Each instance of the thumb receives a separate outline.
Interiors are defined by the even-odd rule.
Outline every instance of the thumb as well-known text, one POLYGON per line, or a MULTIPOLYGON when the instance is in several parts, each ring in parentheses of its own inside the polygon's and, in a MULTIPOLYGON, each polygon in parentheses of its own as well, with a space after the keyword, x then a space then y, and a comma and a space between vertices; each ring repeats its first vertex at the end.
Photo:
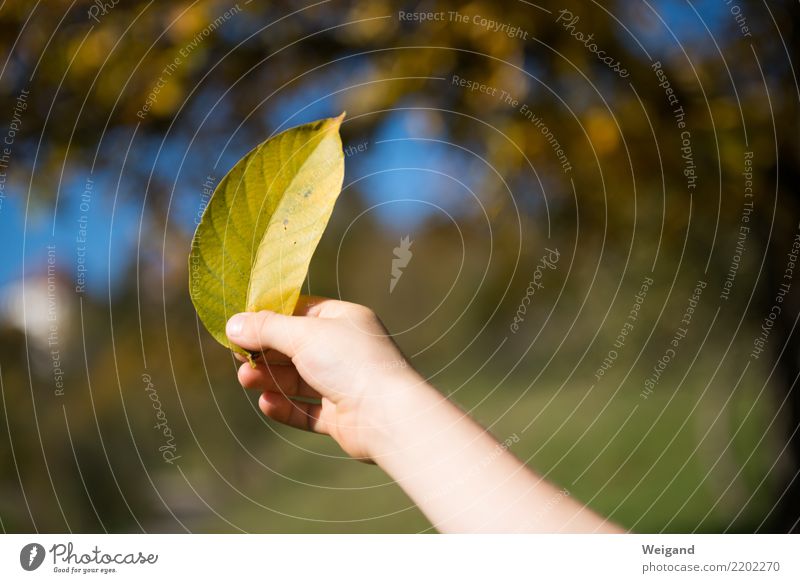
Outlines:
POLYGON ((310 323, 308 318, 300 316, 287 316, 268 311, 238 313, 229 319, 226 326, 226 334, 233 343, 247 350, 261 352, 272 349, 282 353, 291 358, 295 356, 310 332, 310 323))

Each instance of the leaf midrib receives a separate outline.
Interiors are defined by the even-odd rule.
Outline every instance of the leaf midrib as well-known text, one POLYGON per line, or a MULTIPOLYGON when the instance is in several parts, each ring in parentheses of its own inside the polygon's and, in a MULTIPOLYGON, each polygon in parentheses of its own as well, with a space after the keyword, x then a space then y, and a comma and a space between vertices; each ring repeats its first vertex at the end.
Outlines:
MULTIPOLYGON (((281 175, 287 166, 299 152, 308 151, 301 163, 286 186, 281 193, 279 200, 272 214, 268 219, 264 230, 252 256, 250 265, 247 289, 245 297, 245 307, 250 305, 252 287, 255 279, 253 276, 260 253, 261 247, 273 223, 281 208, 287 203, 285 193, 291 190, 311 158, 324 140, 328 138, 333 128, 333 125, 327 119, 322 133, 318 135, 314 135, 294 151, 293 155, 284 162, 280 167, 277 175, 281 175), (306 148, 307 144, 317 139, 317 143, 312 147, 306 148)), ((274 184, 276 178, 273 178, 272 184, 274 184)), ((268 193, 271 187, 267 187, 268 193)))

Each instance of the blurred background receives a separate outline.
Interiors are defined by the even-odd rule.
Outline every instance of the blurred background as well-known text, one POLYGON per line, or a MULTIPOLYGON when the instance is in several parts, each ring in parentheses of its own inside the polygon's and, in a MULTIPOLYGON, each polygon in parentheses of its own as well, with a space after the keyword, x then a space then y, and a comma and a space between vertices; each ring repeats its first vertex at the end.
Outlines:
POLYGON ((0 525, 5 532, 418 532, 431 526, 381 470, 346 459, 330 440, 278 426, 259 415, 256 398, 237 385, 235 360, 200 326, 188 294, 187 261, 191 236, 213 188, 239 158, 266 138, 291 126, 348 111, 342 131, 346 157, 345 186, 310 270, 306 291, 370 305, 381 316, 415 366, 543 475, 605 515, 635 531, 766 532, 797 529, 800 516, 800 421, 798 319, 798 83, 799 3, 726 1, 504 2, 190 1, 1 1, 0 16, 0 525))

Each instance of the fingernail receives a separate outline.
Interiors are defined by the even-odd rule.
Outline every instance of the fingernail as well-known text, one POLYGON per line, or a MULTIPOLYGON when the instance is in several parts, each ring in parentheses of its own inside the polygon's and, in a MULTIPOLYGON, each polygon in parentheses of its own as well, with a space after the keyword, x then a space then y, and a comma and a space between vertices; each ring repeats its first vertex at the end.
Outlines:
POLYGON ((228 320, 226 327, 226 332, 227 336, 232 337, 236 337, 242 334, 245 321, 245 314, 236 314, 228 320))

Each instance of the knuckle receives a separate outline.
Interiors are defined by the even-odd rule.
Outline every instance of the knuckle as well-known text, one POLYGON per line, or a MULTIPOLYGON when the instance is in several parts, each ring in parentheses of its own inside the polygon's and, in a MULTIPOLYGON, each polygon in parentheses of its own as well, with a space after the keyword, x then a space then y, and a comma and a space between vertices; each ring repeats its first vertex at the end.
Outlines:
POLYGON ((377 316, 373 310, 369 307, 358 304, 352 304, 352 311, 354 315, 367 321, 372 320, 376 320, 377 316))
POLYGON ((271 313, 265 311, 257 312, 257 318, 253 326, 253 332, 259 344, 263 344, 267 336, 271 313))

